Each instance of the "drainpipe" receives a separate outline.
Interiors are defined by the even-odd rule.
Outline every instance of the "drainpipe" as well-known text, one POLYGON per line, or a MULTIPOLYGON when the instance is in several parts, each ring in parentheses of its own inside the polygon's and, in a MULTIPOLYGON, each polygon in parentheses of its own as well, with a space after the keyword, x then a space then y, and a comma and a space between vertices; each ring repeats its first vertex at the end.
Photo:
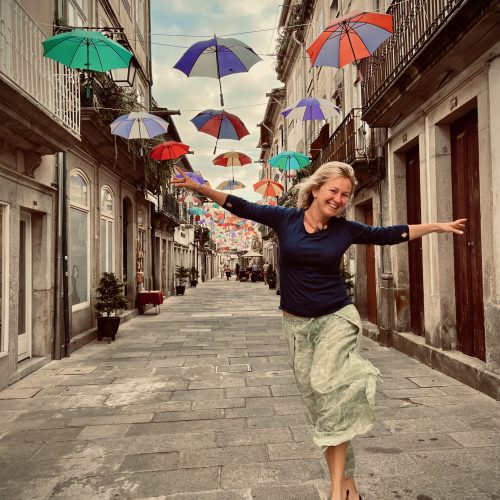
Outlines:
MULTIPOLYGON (((292 40, 298 44, 302 49, 302 55, 301 53, 302 61, 302 66, 303 80, 302 84, 303 88, 303 98, 308 97, 306 96, 307 90, 307 82, 306 69, 307 71, 306 62, 306 54, 305 43, 298 40, 296 36, 296 31, 292 31, 291 36, 292 40)), ((307 156, 308 145, 307 142, 307 123, 304 119, 303 124, 304 150, 304 154, 307 156)))
POLYGON ((67 198, 67 174, 66 153, 62 151, 60 168, 61 172, 61 182, 59 187, 61 208, 61 238, 62 260, 62 272, 63 294, 64 320, 64 357, 70 357, 70 311, 68 278, 69 280, 68 265, 68 235, 67 231, 68 227, 67 198))
POLYGON ((61 187, 62 181, 61 176, 62 172, 61 165, 62 161, 61 156, 62 153, 56 153, 56 180, 55 187, 57 188, 56 201, 56 226, 57 228, 55 250, 55 275, 54 298, 54 334, 53 357, 56 361, 61 359, 61 326, 60 322, 61 306, 61 294, 62 244, 62 215, 61 210, 62 206, 61 193, 61 187))

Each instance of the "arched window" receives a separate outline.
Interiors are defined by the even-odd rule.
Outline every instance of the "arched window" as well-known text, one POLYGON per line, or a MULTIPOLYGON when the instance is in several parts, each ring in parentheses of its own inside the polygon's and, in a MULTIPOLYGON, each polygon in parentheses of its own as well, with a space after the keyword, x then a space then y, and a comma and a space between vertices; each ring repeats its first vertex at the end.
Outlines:
POLYGON ((115 236, 114 231, 115 223, 115 205, 113 192, 108 186, 104 186, 101 190, 100 205, 100 273, 107 272, 115 272, 114 246, 115 236))
POLYGON ((72 170, 70 176, 69 182, 70 200, 70 218, 69 222, 70 228, 70 282, 72 301, 72 309, 77 310, 82 309, 89 305, 90 274, 89 269, 90 265, 89 244, 89 209, 90 211, 89 183, 84 174, 77 170, 72 170))

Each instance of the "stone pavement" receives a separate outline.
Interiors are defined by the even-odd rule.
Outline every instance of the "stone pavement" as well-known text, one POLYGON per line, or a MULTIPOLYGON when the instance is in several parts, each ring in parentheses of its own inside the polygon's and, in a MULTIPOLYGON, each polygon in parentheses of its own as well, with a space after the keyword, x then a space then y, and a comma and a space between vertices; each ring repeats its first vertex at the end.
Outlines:
MULTIPOLYGON (((281 322, 277 296, 261 283, 241 283, 217 279, 167 300, 158 316, 151 311, 122 325, 115 342, 93 342, 62 361, 54 361, 0 393, 0 498, 4 500, 156 498, 182 500, 302 500, 325 499, 328 486, 326 468, 321 452, 311 443, 311 428, 291 373, 286 346, 280 334, 281 322)), ((451 500, 500 499, 500 403, 401 354, 363 338, 362 354, 379 368, 385 377, 377 392, 377 422, 372 432, 355 440, 358 486, 365 500, 382 499, 451 500)))

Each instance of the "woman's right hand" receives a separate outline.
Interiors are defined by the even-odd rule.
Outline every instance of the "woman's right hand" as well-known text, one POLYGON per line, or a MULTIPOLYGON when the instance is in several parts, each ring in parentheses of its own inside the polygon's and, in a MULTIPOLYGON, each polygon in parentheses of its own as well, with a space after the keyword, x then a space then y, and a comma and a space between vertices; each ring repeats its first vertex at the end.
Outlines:
POLYGON ((176 166, 176 171, 182 176, 181 178, 177 177, 172 178, 171 181, 172 185, 179 188, 186 188, 197 193, 201 185, 197 182, 193 180, 187 175, 185 171, 177 167, 176 166))

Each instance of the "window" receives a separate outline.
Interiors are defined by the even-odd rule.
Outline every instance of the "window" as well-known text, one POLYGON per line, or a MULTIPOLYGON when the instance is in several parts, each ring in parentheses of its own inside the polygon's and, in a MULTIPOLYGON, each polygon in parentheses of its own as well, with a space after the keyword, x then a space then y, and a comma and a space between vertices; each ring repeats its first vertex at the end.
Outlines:
POLYGON ((107 272, 115 272, 114 245, 115 238, 114 235, 114 196, 111 190, 108 186, 104 186, 101 190, 101 196, 100 209, 101 213, 100 226, 100 273, 107 272))
POLYGON ((339 4, 338 0, 333 0, 330 5, 330 19, 332 19, 336 18, 340 16, 339 5, 339 4))
POLYGON ((135 5, 136 27, 139 35, 144 35, 145 32, 144 27, 144 0, 135 0, 135 5))
POLYGON ((85 13, 86 9, 86 0, 68 0, 67 6, 68 24, 75 27, 81 27, 86 26, 87 22, 87 18, 85 13))
POLYGON ((89 184, 83 173, 76 171, 72 171, 70 175, 70 218, 69 222, 70 228, 70 282, 73 310, 78 310, 88 306, 89 302, 90 275, 89 270, 90 259, 89 252, 89 184))
POLYGON ((8 283, 8 266, 9 256, 8 252, 9 248, 8 237, 8 206, 0 204, 0 352, 8 350, 7 340, 8 324, 8 314, 9 294, 6 292, 9 290, 8 283))

